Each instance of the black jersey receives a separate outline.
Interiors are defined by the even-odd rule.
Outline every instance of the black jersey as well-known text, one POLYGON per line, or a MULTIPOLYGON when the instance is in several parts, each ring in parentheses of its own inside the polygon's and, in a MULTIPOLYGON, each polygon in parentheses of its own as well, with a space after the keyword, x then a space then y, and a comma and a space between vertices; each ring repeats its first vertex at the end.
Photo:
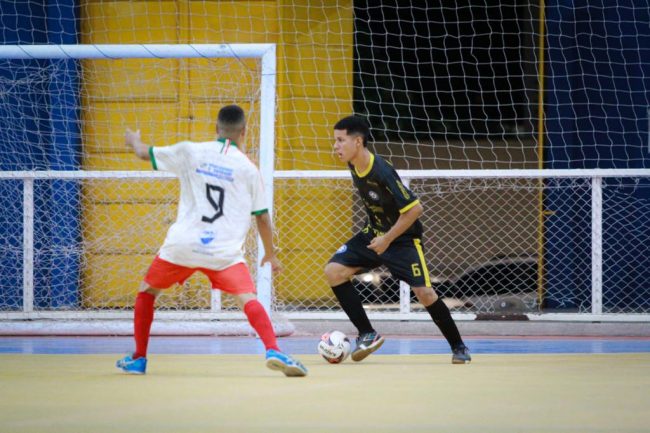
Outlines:
MULTIPOLYGON (((419 203, 417 196, 404 186, 399 176, 393 167, 382 158, 371 153, 369 166, 364 172, 360 173, 349 163, 353 180, 367 213, 367 226, 375 237, 387 232, 397 221, 400 215, 419 203)), ((418 218, 415 223, 400 236, 422 238, 422 225, 418 218)))

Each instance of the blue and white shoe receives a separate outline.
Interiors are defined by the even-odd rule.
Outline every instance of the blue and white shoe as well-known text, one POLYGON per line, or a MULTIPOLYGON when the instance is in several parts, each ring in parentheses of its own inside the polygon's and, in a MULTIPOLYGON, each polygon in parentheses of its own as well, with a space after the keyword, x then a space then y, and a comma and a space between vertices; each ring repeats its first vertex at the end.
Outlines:
POLYGON ((297 377, 306 376, 308 371, 306 367, 299 361, 294 359, 289 355, 283 353, 273 349, 266 350, 266 365, 269 369, 282 371, 286 376, 293 377, 297 377))
POLYGON ((128 355, 121 359, 116 362, 116 367, 121 369, 125 372, 131 374, 139 374, 141 375, 146 373, 147 361, 146 357, 142 357, 135 359, 132 358, 132 355, 128 355))

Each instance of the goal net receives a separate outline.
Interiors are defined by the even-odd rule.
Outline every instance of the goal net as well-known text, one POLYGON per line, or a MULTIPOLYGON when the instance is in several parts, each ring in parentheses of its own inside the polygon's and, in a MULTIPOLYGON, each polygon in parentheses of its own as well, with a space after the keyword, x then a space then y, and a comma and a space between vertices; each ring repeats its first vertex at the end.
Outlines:
MULTIPOLYGON (((323 267, 334 251, 362 225, 365 217, 345 167, 332 154, 332 125, 351 112, 368 118, 372 129, 371 151, 391 162, 423 201, 424 248, 432 282, 459 320, 516 316, 545 320, 649 320, 650 192, 648 180, 650 75, 647 5, 635 0, 605 5, 566 6, 563 2, 502 1, 495 5, 474 1, 451 5, 444 2, 282 1, 57 1, 55 8, 36 1, 1 2, 0 67, 0 267, 0 318, 17 321, 30 318, 111 320, 129 318, 138 283, 175 215, 177 180, 150 172, 147 164, 135 159, 122 144, 125 127, 139 128, 149 143, 162 146, 186 139, 205 140, 213 137, 216 111, 228 102, 243 105, 250 120, 251 158, 269 166, 267 186, 272 194, 276 239, 286 271, 275 277, 257 268, 258 250, 254 232, 247 243, 248 261, 274 318, 304 319, 345 318, 323 276, 323 267), (273 45, 274 70, 266 73, 260 56, 245 55, 248 46, 273 45), (219 53, 161 55, 154 47, 198 47, 209 44, 219 53), (272 111, 264 113, 263 82, 273 77, 272 111), (77 49, 93 50, 93 59, 72 53, 77 49), (126 47, 148 54, 124 55, 126 47)), ((158 303, 162 316, 174 320, 236 321, 242 318, 227 297, 212 297, 201 275, 169 291, 158 303)), ((372 318, 429 320, 407 287, 380 268, 353 278, 372 318)))
MULTIPOLYGON (((16 244, 15 255, 4 255, 4 268, 8 281, 3 294, 3 305, 8 319, 95 319, 90 325, 58 322, 50 332, 130 332, 120 320, 133 305, 134 291, 175 218, 179 184, 171 174, 143 171, 151 168, 136 160, 122 139, 126 127, 141 129, 149 144, 164 145, 186 140, 214 137, 216 112, 225 103, 238 102, 248 113, 249 156, 257 162, 267 183, 272 185, 275 100, 275 44, 78 44, 74 45, 0 45, 0 63, 12 74, 5 80, 11 105, 4 106, 3 131, 7 131, 6 170, 0 173, 1 187, 13 206, 4 211, 5 220, 14 222, 6 230, 7 251, 16 244), (33 98, 42 98, 42 105, 35 104, 33 98)), ((197 273, 181 286, 169 289, 157 304, 162 319, 177 319, 172 326, 159 325, 158 333, 242 333, 251 331, 245 323, 238 323, 233 300, 206 289, 205 277, 197 273), (218 326, 196 322, 226 320, 218 326)), ((247 243, 248 258, 258 282, 258 298, 269 309, 271 289, 269 269, 257 268, 257 242, 252 231, 247 243)), ((278 334, 292 332, 286 321, 275 321, 278 334)), ((13 332, 21 332, 21 323, 14 323, 13 332)), ((25 332, 35 331, 30 323, 25 332)), ((47 322, 38 332, 47 331, 47 322)))

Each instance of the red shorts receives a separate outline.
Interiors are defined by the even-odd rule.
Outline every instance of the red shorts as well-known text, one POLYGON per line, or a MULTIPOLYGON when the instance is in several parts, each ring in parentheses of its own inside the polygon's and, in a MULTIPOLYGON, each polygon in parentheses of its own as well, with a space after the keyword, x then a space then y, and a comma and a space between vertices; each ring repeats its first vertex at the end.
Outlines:
POLYGON ((181 284, 195 272, 199 271, 206 275, 210 280, 213 289, 218 289, 231 294, 256 293, 255 287, 248 269, 245 263, 239 263, 219 271, 203 268, 190 268, 174 264, 156 256, 144 278, 145 283, 151 287, 157 289, 166 289, 176 283, 181 284))

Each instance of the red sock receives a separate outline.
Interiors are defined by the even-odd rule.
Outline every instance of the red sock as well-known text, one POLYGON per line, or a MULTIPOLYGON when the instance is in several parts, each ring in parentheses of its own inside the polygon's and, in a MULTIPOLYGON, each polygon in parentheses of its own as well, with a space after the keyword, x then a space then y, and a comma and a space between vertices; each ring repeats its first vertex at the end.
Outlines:
POLYGON ((272 349, 280 351, 277 345, 275 333, 268 315, 259 301, 255 300, 251 300, 244 305, 244 310, 249 322, 258 334, 265 346, 266 350, 272 349))
POLYGON ((143 292, 139 292, 136 298, 134 314, 134 335, 136 348, 132 358, 146 357, 148 344, 150 335, 150 330, 154 315, 154 308, 155 296, 149 293, 143 292))

